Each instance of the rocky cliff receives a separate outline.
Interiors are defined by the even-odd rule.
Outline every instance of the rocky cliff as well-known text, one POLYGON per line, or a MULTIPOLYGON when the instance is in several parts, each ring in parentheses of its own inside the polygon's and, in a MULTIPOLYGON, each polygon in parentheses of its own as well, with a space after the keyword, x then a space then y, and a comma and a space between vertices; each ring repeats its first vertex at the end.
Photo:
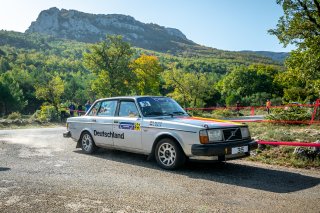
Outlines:
POLYGON ((85 13, 74 10, 68 10, 55 8, 51 8, 41 12, 36 21, 32 22, 31 26, 27 29, 26 33, 32 33, 34 32, 51 35, 61 38, 72 39, 84 42, 96 42, 105 38, 107 34, 113 34, 122 35, 124 39, 133 45, 139 47, 152 50, 164 52, 169 51, 174 52, 181 51, 185 45, 196 45, 195 43, 187 39, 183 33, 177 29, 163 27, 156 24, 146 24, 138 21, 130 16, 113 14, 105 15, 98 15, 85 13))

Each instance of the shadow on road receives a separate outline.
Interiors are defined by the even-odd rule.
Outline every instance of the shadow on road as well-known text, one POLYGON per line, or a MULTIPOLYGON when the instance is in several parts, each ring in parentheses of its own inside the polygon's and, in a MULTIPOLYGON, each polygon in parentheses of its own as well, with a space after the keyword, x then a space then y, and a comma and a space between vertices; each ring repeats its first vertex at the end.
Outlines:
MULTIPOLYGON (((271 169, 255 166, 243 165, 230 161, 226 164, 218 163, 188 162, 186 164, 183 168, 175 171, 167 171, 160 168, 155 161, 148 161, 146 156, 115 150, 100 149, 97 153, 91 156, 99 158, 147 168, 187 176, 193 179, 200 179, 249 188, 272 192, 279 193, 286 193, 298 191, 310 188, 320 184, 320 178, 313 177, 296 173, 271 169)), ((82 151, 76 149, 75 153, 82 154, 82 151)))
POLYGON ((0 167, 0 172, 5 171, 9 171, 11 169, 7 167, 0 167))
POLYGON ((199 163, 189 163, 185 168, 183 172, 191 178, 200 179, 204 179, 221 183, 256 189, 272 192, 279 193, 286 193, 298 191, 310 188, 315 186, 320 183, 320 178, 313 177, 291 172, 277 170, 246 165, 236 164, 231 161, 224 166, 217 164, 199 163))

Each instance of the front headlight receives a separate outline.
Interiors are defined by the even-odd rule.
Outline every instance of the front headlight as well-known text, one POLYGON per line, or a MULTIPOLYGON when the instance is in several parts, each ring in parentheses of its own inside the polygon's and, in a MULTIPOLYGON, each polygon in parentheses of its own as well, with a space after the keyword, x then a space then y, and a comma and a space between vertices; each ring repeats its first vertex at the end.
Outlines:
POLYGON ((218 141, 222 141, 223 139, 223 135, 222 130, 218 129, 210 129, 212 130, 207 130, 210 143, 211 142, 218 141))
POLYGON ((250 133, 248 128, 246 127, 242 127, 240 128, 241 132, 242 138, 249 138, 250 137, 250 133))

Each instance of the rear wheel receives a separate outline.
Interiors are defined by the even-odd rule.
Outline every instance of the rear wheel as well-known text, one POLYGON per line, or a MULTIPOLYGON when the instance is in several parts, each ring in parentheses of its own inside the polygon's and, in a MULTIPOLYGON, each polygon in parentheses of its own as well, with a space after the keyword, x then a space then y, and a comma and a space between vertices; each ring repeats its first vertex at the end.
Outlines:
POLYGON ((181 148, 176 142, 169 138, 165 138, 160 140, 156 147, 155 152, 155 156, 156 160, 160 167, 161 167, 168 170, 172 170, 177 168, 184 164, 186 158, 181 148))
POLYGON ((83 133, 82 133, 80 141, 82 150, 86 153, 89 154, 90 154, 94 153, 97 149, 97 147, 94 142, 92 137, 89 132, 85 132, 83 133))

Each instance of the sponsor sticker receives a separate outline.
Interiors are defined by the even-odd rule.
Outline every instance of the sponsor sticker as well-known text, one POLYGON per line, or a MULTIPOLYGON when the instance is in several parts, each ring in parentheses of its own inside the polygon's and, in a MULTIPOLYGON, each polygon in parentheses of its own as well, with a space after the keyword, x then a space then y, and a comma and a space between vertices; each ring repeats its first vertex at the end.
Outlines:
POLYGON ((140 123, 135 123, 134 126, 134 130, 139 131, 141 130, 140 123))
POLYGON ((130 122, 120 122, 119 125, 119 129, 121 129, 134 130, 135 128, 135 124, 130 122))
POLYGON ((168 102, 172 102, 171 99, 165 98, 152 98, 154 101, 162 103, 168 102))
POLYGON ((140 123, 124 122, 120 122, 119 125, 119 129, 123 129, 130 130, 140 131, 141 130, 140 123))
POLYGON ((162 126, 162 122, 150 121, 149 125, 155 127, 161 127, 162 126))

